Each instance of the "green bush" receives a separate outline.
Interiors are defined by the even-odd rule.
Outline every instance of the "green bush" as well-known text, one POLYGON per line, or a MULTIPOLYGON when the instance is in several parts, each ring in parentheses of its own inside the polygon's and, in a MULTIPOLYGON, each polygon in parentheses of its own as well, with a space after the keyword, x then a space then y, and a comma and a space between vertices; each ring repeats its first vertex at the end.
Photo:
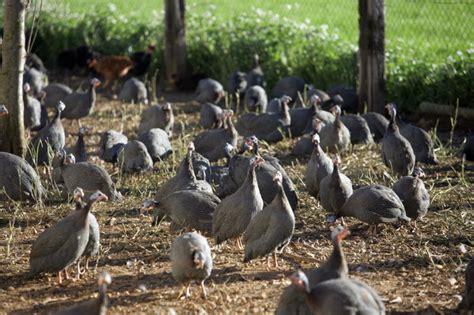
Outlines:
MULTIPOLYGON (((188 69, 193 74, 202 74, 216 79, 227 85, 229 74, 237 69, 248 71, 252 67, 254 53, 259 54, 266 77, 269 92, 279 78, 289 75, 298 75, 319 88, 326 89, 334 84, 357 85, 357 47, 339 38, 337 34, 328 30, 327 26, 316 26, 308 21, 301 23, 268 11, 256 10, 252 13, 241 15, 223 22, 216 18, 212 9, 204 14, 193 14, 193 10, 188 10, 186 19, 187 37, 188 69)), ((39 35, 34 50, 50 64, 54 65, 55 58, 60 51, 66 48, 87 44, 103 54, 126 54, 143 49, 150 43, 155 43, 157 48, 152 71, 163 69, 164 35, 163 13, 156 13, 152 22, 144 22, 132 13, 126 16, 117 13, 112 4, 93 13, 75 13, 67 11, 63 7, 42 12, 39 27, 39 35)), ((387 51, 387 65, 386 69, 388 100, 397 102, 404 110, 413 110, 424 100, 454 105, 459 98, 460 105, 474 107, 474 62, 473 49, 462 52, 455 52, 442 64, 431 64, 419 53, 400 48, 406 46, 390 44, 391 49, 387 51)))

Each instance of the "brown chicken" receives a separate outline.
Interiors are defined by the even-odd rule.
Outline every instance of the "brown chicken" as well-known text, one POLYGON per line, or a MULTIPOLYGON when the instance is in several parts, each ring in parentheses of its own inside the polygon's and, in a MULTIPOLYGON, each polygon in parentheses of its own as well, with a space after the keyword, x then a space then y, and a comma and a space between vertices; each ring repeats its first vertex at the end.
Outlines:
POLYGON ((104 88, 112 81, 126 76, 130 69, 132 69, 134 65, 133 61, 129 57, 123 56, 105 56, 99 59, 94 58, 89 61, 89 67, 95 70, 98 74, 102 75, 105 79, 104 88))

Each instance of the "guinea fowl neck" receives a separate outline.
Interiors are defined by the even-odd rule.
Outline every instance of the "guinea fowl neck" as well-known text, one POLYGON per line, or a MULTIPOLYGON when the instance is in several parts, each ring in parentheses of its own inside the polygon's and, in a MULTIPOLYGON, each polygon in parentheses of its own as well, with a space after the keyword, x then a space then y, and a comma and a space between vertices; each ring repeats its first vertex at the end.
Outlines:
POLYGON ((61 110, 57 108, 56 111, 56 112, 51 122, 51 124, 53 124, 57 122, 58 121, 60 121, 61 115, 61 110))
POLYGON ((96 99, 96 89, 95 84, 91 84, 89 88, 89 95, 91 103, 92 106, 95 103, 96 99))
POLYGON ((340 243, 342 242, 336 238, 337 239, 333 241, 333 250, 325 265, 330 266, 331 269, 335 269, 336 270, 341 274, 347 274, 348 272, 348 268, 346 259, 341 246, 340 243))
POLYGON ((392 132, 396 132, 400 130, 399 129, 397 123, 397 117, 396 113, 390 112, 390 119, 388 129, 389 130, 392 132))
POLYGON ((227 120, 227 129, 231 135, 232 136, 238 136, 238 134, 237 130, 236 130, 231 118, 230 116, 227 120))
POLYGON ((276 200, 280 205, 281 203, 282 208, 285 208, 285 204, 286 205, 291 208, 289 204, 289 202, 285 193, 282 182, 278 182, 277 185, 277 192, 273 201, 272 202, 273 204, 276 200))
POLYGON ((99 295, 97 299, 97 301, 100 307, 107 307, 108 303, 108 297, 106 289, 107 288, 105 284, 99 287, 99 295))
POLYGON ((289 119, 290 117, 289 109, 288 105, 284 102, 281 102, 281 117, 285 119, 289 119))
POLYGON ((247 175, 247 177, 246 182, 249 187, 254 187, 258 185, 256 173, 256 169, 257 165, 253 163, 252 163, 249 168, 247 175))
POLYGON ((187 174, 192 181, 196 181, 197 180, 194 169, 192 161, 192 153, 193 151, 189 150, 186 157, 186 162, 185 169, 187 174))
POLYGON ((339 168, 338 163, 333 163, 333 168, 332 179, 337 181, 338 182, 340 181, 339 170, 339 168))

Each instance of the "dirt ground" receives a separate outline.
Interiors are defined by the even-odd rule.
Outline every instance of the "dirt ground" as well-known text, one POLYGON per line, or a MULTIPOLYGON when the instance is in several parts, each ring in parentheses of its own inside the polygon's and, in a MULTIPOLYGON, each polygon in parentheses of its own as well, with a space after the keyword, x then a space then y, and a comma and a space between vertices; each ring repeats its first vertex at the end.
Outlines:
MULTIPOLYGON (((263 147, 264 151, 275 154, 281 160, 297 187, 299 195, 296 228, 292 243, 280 258, 280 270, 268 270, 264 258, 244 265, 243 255, 234 242, 212 249, 214 266, 211 277, 207 281, 209 296, 207 300, 201 298, 199 286, 193 286, 191 299, 176 299, 180 286, 172 279, 169 257, 171 243, 178 235, 169 231, 169 223, 165 222, 158 227, 151 226, 149 217, 139 216, 139 207, 165 180, 173 175, 177 163, 184 154, 185 146, 201 130, 196 126, 199 106, 189 103, 172 103, 176 115, 175 134, 172 142, 176 152, 169 159, 156 165, 153 173, 138 175, 123 175, 96 157, 100 134, 109 129, 124 130, 131 140, 135 137, 140 113, 144 109, 143 105, 127 105, 100 97, 93 115, 83 120, 83 124, 93 128, 92 134, 86 138, 90 160, 108 169, 125 198, 121 201, 98 204, 94 210, 101 227, 101 249, 96 272, 91 272, 79 281, 66 281, 60 286, 46 276, 33 279, 28 278, 28 261, 31 244, 39 233, 74 209, 73 205, 61 201, 58 192, 52 191, 51 200, 44 205, 0 204, 0 313, 19 314, 41 314, 48 313, 97 296, 96 278, 98 272, 107 271, 113 276, 113 283, 109 288, 110 314, 166 314, 205 313, 220 314, 246 313, 265 314, 274 312, 283 288, 288 285, 287 276, 299 268, 317 268, 331 253, 330 232, 324 223, 325 213, 316 200, 306 193, 303 181, 305 168, 308 158, 296 158, 288 154, 295 140, 288 139, 271 148, 263 147)), ((474 250, 474 180, 473 163, 463 166, 460 159, 449 148, 443 147, 437 151, 440 163, 434 166, 424 166, 426 184, 431 194, 431 206, 428 214, 414 231, 411 226, 393 227, 385 225, 375 237, 367 234, 367 226, 351 219, 346 220, 352 233, 342 244, 349 266, 351 277, 363 280, 376 289, 384 300, 389 312, 454 313, 464 288, 464 268, 474 250), (463 255, 458 248, 463 243, 468 253, 463 255)), ((355 188, 372 183, 390 185, 394 182, 381 162, 380 145, 358 146, 342 157, 343 164, 342 171, 351 178, 355 188)), ((69 146, 76 141, 77 124, 63 120, 69 146)), ((441 137, 445 142, 448 134, 442 133, 441 137)), ((44 182, 48 186, 48 179, 43 175, 44 182)))

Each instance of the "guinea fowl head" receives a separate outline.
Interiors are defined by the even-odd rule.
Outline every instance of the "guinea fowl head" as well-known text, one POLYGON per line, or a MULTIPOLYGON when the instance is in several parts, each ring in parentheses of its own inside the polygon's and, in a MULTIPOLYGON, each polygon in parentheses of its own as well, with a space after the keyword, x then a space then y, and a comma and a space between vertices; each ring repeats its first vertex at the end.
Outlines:
POLYGON ((60 112, 64 111, 64 110, 66 107, 67 106, 63 103, 65 102, 59 101, 57 105, 57 110, 60 112))
POLYGON ((233 150, 235 149, 231 144, 227 143, 224 145, 224 149, 227 155, 231 155, 233 150))
POLYGON ((313 95, 312 95, 310 99, 310 103, 317 106, 321 104, 321 100, 319 96, 315 94, 313 95))
POLYGON ((81 200, 84 196, 84 192, 82 188, 78 187, 77 186, 74 190, 73 196, 75 201, 76 201, 76 202, 81 200))
POLYGON ((145 200, 142 205, 141 210, 140 208, 140 213, 145 213, 154 209, 159 203, 158 201, 152 200, 145 200))
POLYGON ((112 281, 112 279, 111 275, 107 272, 103 272, 99 275, 98 280, 98 284, 99 286, 110 285, 112 281))
POLYGON ((95 78, 94 78, 90 80, 90 84, 92 87, 96 87, 100 86, 101 82, 99 79, 95 78))
POLYGON ((108 199, 107 195, 98 190, 93 194, 90 197, 90 201, 98 202, 101 201, 107 201, 108 199))
POLYGON ((341 113, 341 108, 340 106, 336 104, 337 105, 333 105, 330 109, 331 112, 337 117, 339 117, 341 113))
POLYGON ((0 116, 7 115, 8 115, 8 110, 5 105, 0 105, 0 116))
POLYGON ((205 259, 204 254, 200 251, 194 250, 192 254, 193 263, 197 270, 198 269, 203 269, 205 264, 205 259))
POLYGON ((342 106, 344 101, 341 95, 337 94, 335 95, 331 98, 334 104, 341 106, 342 106))
POLYGON ((396 108, 396 104, 394 103, 390 103, 385 106, 386 110, 387 109, 389 116, 393 119, 397 118, 396 117, 397 112, 396 108))
POLYGON ((171 111, 171 104, 169 103, 164 103, 166 104, 162 105, 162 110, 165 111, 171 111))
POLYGON ((289 277, 289 281, 290 279, 291 283, 307 293, 309 293, 311 292, 309 284, 309 281, 306 275, 303 271, 299 270, 289 277))
POLYGON ((420 167, 416 167, 413 169, 412 176, 415 177, 424 177, 425 175, 424 171, 420 167))
POLYGON ((193 142, 191 141, 188 145, 187 150, 189 151, 187 152, 191 152, 195 151, 195 146, 193 142))
POLYGON ((312 122, 313 130, 317 132, 319 132, 321 130, 322 126, 322 121, 319 119, 315 117, 312 122))
POLYGON ((339 155, 340 154, 335 154, 333 158, 333 164, 336 165, 340 165, 341 161, 341 159, 339 155))
POLYGON ((319 145, 320 141, 320 137, 319 134, 315 133, 312 137, 312 143, 316 145, 319 145))
POLYGON ((30 84, 28 83, 24 83, 23 88, 24 92, 27 93, 31 90, 30 84))
POLYGON ((76 161, 75 157, 72 153, 70 154, 69 154, 65 157, 64 162, 65 165, 71 165, 76 163, 76 161))
POLYGON ((342 226, 340 225, 339 225, 333 229, 331 233, 331 238, 333 242, 338 244, 339 243, 346 237, 348 236, 350 232, 342 226))
POLYGON ((280 99, 280 101, 284 104, 288 105, 288 103, 292 101, 292 98, 286 95, 283 95, 280 99))
POLYGON ((278 171, 278 173, 277 171, 273 178, 273 181, 281 185, 282 183, 282 173, 278 171))

